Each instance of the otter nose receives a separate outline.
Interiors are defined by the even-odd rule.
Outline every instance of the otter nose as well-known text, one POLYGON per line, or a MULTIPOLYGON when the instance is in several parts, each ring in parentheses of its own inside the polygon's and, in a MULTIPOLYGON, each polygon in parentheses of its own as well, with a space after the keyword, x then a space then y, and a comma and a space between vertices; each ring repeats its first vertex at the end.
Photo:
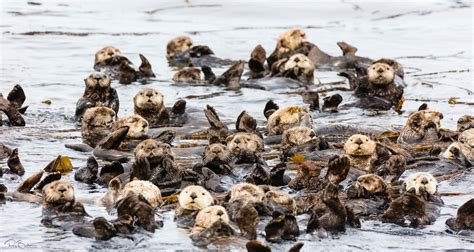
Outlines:
POLYGON ((360 145, 364 142, 360 139, 357 139, 355 142, 356 144, 360 145))
POLYGON ((115 53, 112 51, 108 51, 108 53, 107 54, 111 56, 115 53))
POLYGON ((153 96, 153 93, 149 92, 151 93, 147 93, 146 96, 151 97, 153 96))
POLYGON ((218 216, 221 216, 225 213, 221 210, 219 210, 217 213, 218 216))
POLYGON ((64 193, 67 189, 64 187, 62 187, 58 189, 59 192, 64 193))
POLYGON ((219 153, 220 151, 220 149, 216 148, 214 150, 213 148, 213 153, 219 153))
POLYGON ((425 127, 425 129, 432 128, 436 128, 436 124, 433 122, 428 123, 425 127))
POLYGON ((429 184, 427 183, 429 182, 427 178, 423 178, 421 182, 423 185, 429 184))
POLYGON ((299 58, 295 58, 294 61, 295 62, 297 63, 301 60, 299 58))
POLYGON ((384 71, 384 69, 382 68, 378 68, 377 72, 379 73, 383 73, 384 71))
POLYGON ((197 196, 195 192, 193 192, 190 196, 193 200, 197 198, 197 196))

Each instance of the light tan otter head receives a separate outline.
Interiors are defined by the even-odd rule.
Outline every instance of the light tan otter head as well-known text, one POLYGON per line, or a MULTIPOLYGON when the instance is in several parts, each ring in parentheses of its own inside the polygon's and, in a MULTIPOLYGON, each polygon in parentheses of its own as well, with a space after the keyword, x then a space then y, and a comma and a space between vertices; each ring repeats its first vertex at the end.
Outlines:
POLYGON ((431 144, 437 142, 439 138, 440 123, 443 118, 443 114, 439 112, 431 110, 425 109, 411 114, 408 118, 407 122, 400 135, 398 139, 398 143, 419 144, 431 144))
POLYGON ((112 109, 105 107, 94 107, 86 110, 83 117, 82 123, 82 127, 85 128, 90 128, 94 130, 101 128, 111 129, 115 120, 116 115, 114 111, 112 109))
POLYGON ((312 127, 313 119, 309 112, 308 108, 304 106, 299 106, 293 105, 291 106, 284 107, 277 110, 268 117, 267 126, 268 135, 277 135, 281 134, 286 130, 293 127, 298 126, 303 126, 312 127))
POLYGON ((137 110, 145 110, 162 111, 164 108, 164 97, 160 92, 153 88, 146 88, 136 94, 134 98, 134 103, 135 113, 137 110))
POLYGON ((282 33, 281 34, 277 43, 276 49, 285 48, 286 50, 287 51, 291 51, 296 49, 300 47, 303 43, 307 41, 306 34, 302 29, 296 28, 294 28, 289 30, 282 33))
POLYGON ((257 203, 263 202, 263 201, 265 194, 263 189, 253 184, 247 183, 240 183, 233 186, 232 187, 230 191, 230 198, 229 202, 231 203, 235 201, 240 199, 244 199, 246 202, 257 203))
POLYGON ((158 209, 163 202, 160 189, 152 183, 148 181, 138 180, 128 182, 121 191, 119 196, 116 201, 120 201, 121 199, 126 197, 130 193, 128 192, 133 192, 138 195, 142 195, 154 209, 158 209))
POLYGON ((107 46, 98 51, 95 55, 95 64, 102 62, 110 58, 112 58, 116 56, 123 56, 119 49, 116 48, 111 46, 107 46))
POLYGON ((370 156, 375 154, 376 147, 376 143, 368 137, 364 135, 359 134, 355 134, 348 139, 344 145, 344 150, 346 155, 353 156, 370 156))
POLYGON ((190 37, 186 36, 179 36, 169 41, 167 45, 167 58, 169 59, 173 57, 176 53, 180 53, 184 52, 189 49, 193 46, 193 42, 190 37))
POLYGON ((169 144, 158 142, 157 140, 153 139, 147 139, 138 144, 134 151, 135 157, 137 160, 143 158, 153 159, 156 158, 161 158, 167 155, 173 155, 173 153, 169 144))
POLYGON ((75 201, 74 190, 73 186, 68 182, 63 180, 58 180, 45 185, 42 191, 43 196, 45 205, 46 204, 63 204, 69 202, 73 202, 75 201))
POLYGON ((383 63, 376 63, 371 65, 368 69, 368 79, 369 83, 376 85, 387 85, 393 83, 395 76, 395 72, 393 68, 389 64, 383 63))
POLYGON ((217 205, 215 206, 210 206, 200 210, 196 217, 195 223, 195 227, 198 227, 202 229, 206 229, 210 227, 216 222, 221 221, 225 223, 229 223, 230 220, 227 212, 224 207, 217 205))
POLYGON ((463 145, 464 145, 469 148, 474 149, 474 128, 472 128, 462 132, 458 139, 459 143, 460 143, 463 145))
POLYGON ((113 129, 117 129, 124 126, 128 126, 129 128, 127 135, 128 138, 136 139, 142 137, 147 133, 149 129, 149 125, 146 119, 138 115, 135 114, 133 115, 121 118, 115 122, 113 129))
POLYGON ((206 189, 201 186, 191 185, 183 189, 179 195, 178 199, 180 207, 187 210, 200 210, 210 206, 213 204, 214 200, 210 193, 206 189))
POLYGON ((357 182, 357 186, 365 188, 366 191, 374 194, 383 193, 386 191, 387 187, 386 183, 384 181, 380 176, 373 174, 365 174, 367 175, 362 175, 358 177, 357 182))
POLYGON ((471 162, 474 162, 474 128, 472 128, 462 132, 460 136, 458 138, 458 142, 455 142, 451 144, 443 154, 444 157, 448 159, 457 159, 460 157, 457 155, 461 154, 471 162), (454 150, 457 149, 456 151, 454 150))
POLYGON ((414 187, 416 191, 416 195, 420 193, 420 188, 422 188, 427 192, 430 194, 435 194, 437 191, 438 183, 436 179, 429 173, 423 172, 418 172, 411 175, 405 179, 405 187, 406 191, 408 191, 414 187))
POLYGON ((229 150, 226 145, 224 145, 220 143, 214 143, 207 146, 203 154, 203 163, 205 164, 209 163, 213 161, 222 161, 226 163, 230 162, 232 158, 231 152, 229 150))
POLYGON ((264 148, 263 140, 256 134, 243 132, 239 132, 230 136, 226 139, 228 148, 232 154, 236 155, 245 154, 249 154, 254 155, 263 152, 264 148))
POLYGON ((274 211, 287 212, 294 214, 296 211, 296 203, 294 199, 287 194, 278 190, 269 190, 269 191, 265 193, 265 196, 263 201, 264 205, 269 206, 271 206, 274 211))
POLYGON ((460 132, 473 128, 474 128, 474 116, 467 115, 463 115, 465 116, 460 117, 457 122, 457 130, 460 132))
POLYGON ((175 82, 196 82, 201 80, 201 70, 197 68, 191 67, 187 68, 182 69, 175 73, 175 74, 172 79, 175 82))
POLYGON ((284 131, 282 137, 282 145, 285 146, 296 146, 303 145, 309 142, 313 141, 317 139, 317 137, 313 129, 305 126, 297 126, 284 131))
POLYGON ((285 63, 283 67, 283 71, 287 71, 291 70, 294 76, 298 77, 300 76, 304 76, 309 80, 314 77, 314 72, 315 68, 313 63, 308 57, 303 54, 295 54, 290 57, 285 63))
POLYGON ((93 72, 95 73, 91 73, 86 79, 84 79, 86 87, 86 88, 91 89, 99 89, 97 88, 104 89, 109 88, 111 85, 111 80, 105 73, 99 72, 93 72))

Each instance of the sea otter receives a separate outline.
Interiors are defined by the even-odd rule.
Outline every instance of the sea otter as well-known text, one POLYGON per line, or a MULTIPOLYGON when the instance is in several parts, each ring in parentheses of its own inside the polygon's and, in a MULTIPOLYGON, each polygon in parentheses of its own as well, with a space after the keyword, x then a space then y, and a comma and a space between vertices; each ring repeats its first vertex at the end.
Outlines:
POLYGON ((224 207, 217 205, 213 206, 210 206, 200 210, 196 217, 194 226, 191 231, 191 238, 196 245, 200 246, 204 246, 220 238, 233 236, 235 233, 234 229, 229 225, 230 220, 227 212, 224 207))
POLYGON ((423 104, 418 111, 413 113, 409 115, 407 122, 400 134, 397 141, 400 144, 434 144, 438 142, 440 138, 440 123, 443 118, 443 114, 439 112, 427 109, 427 105, 423 104))
POLYGON ((55 215, 65 215, 86 216, 87 214, 82 203, 75 201, 74 189, 72 185, 68 182, 63 180, 58 180, 48 184, 43 187, 42 193, 44 201, 43 202, 43 216, 49 219, 50 218, 55 215))
MULTIPOLYGON (((22 88, 18 83, 13 88, 8 95, 6 100, 0 92, 0 111, 4 112, 7 116, 9 125, 14 126, 25 126, 25 121, 21 114, 25 112, 28 107, 21 107, 26 99, 26 96, 22 88)), ((2 113, 0 113, 0 126, 3 124, 2 119, 2 113)))
POLYGON ((235 158, 237 163, 255 163, 257 159, 264 150, 264 146, 263 139, 259 136, 253 133, 237 132, 226 139, 228 148, 235 158))
POLYGON ((175 212, 175 220, 179 227, 185 227, 190 228, 194 226, 196 216, 200 210, 210 206, 215 202, 212 196, 207 190, 200 186, 192 185, 188 186, 181 191, 178 198, 179 205, 175 212))
POLYGON ((446 221, 446 225, 451 229, 456 232, 458 232, 462 230, 474 230, 474 199, 470 199, 461 206, 459 208, 455 217, 454 218, 450 218, 446 221))
POLYGON ((313 119, 310 113, 308 108, 304 106, 298 106, 294 105, 282 108, 278 108, 272 112, 270 108, 266 106, 264 113, 267 118, 267 132, 269 136, 274 135, 281 135, 286 130, 293 127, 298 126, 303 126, 312 127, 313 119))
POLYGON ((87 109, 94 107, 107 107, 113 110, 117 114, 119 110, 119 99, 117 93, 115 89, 111 87, 111 79, 104 73, 99 72, 90 74, 84 81, 86 87, 82 97, 77 101, 76 105, 75 120, 80 122, 84 113, 87 109))
POLYGON ((114 121, 115 123, 116 113, 112 109, 105 107, 94 107, 86 110, 82 119, 81 132, 82 138, 84 143, 89 145, 94 148, 102 139, 110 134, 114 121))

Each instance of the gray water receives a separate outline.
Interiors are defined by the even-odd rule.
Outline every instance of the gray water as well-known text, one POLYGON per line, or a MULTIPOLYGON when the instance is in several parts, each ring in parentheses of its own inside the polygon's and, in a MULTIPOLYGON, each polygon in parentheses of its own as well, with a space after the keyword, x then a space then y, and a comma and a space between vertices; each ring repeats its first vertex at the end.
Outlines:
MULTIPOLYGON (((304 27, 309 40, 330 54, 339 55, 337 41, 346 41, 358 47, 358 55, 376 59, 382 57, 395 58, 405 66, 407 86, 405 90, 404 114, 399 115, 392 111, 376 114, 358 109, 346 110, 336 114, 314 114, 315 124, 342 123, 365 125, 378 125, 388 128, 399 128, 404 124, 409 113, 415 111, 422 102, 416 100, 427 100, 430 107, 444 114, 442 127, 455 129, 457 119, 464 114, 473 114, 473 106, 461 104, 451 105, 447 102, 451 96, 462 102, 473 103, 473 17, 471 1, 373 1, 369 2, 349 1, 277 1, 147 1, 143 0, 125 1, 38 1, 42 5, 30 5, 25 1, 1 0, 1 43, 0 92, 6 95, 16 82, 21 84, 27 95, 26 104, 29 108, 25 117, 27 126, 22 128, 0 126, 0 142, 20 151, 20 157, 26 169, 26 177, 38 171, 59 154, 71 157, 75 168, 84 165, 87 155, 66 149, 63 144, 80 142, 80 132, 71 120, 77 99, 81 96, 84 88, 83 79, 92 71, 94 52, 107 45, 117 46, 134 64, 139 64, 138 53, 143 53, 152 64, 157 80, 147 84, 156 88, 165 95, 165 103, 170 106, 180 97, 224 91, 218 87, 194 87, 173 85, 170 80, 174 72, 168 65, 165 57, 167 41, 178 35, 187 34, 198 44, 208 44, 219 57, 246 60, 255 46, 260 43, 270 54, 280 33, 292 27, 304 27), (40 102, 47 99, 52 100, 51 106, 40 102)), ((474 176, 471 172, 460 183, 441 182, 440 192, 466 192, 470 195, 443 198, 445 204, 436 223, 423 229, 409 229, 373 221, 364 221, 361 229, 350 229, 345 233, 323 240, 303 234, 298 238, 305 243, 303 251, 325 250, 394 249, 404 250, 427 249, 474 249, 474 238, 446 234, 445 220, 456 213, 458 207, 474 195, 474 176)), ((78 237, 70 233, 41 225, 41 206, 28 203, 9 202, 0 207, 0 247, 2 251, 9 248, 5 243, 8 239, 21 240, 29 249, 82 250, 105 248, 171 250, 195 250, 186 231, 175 227, 172 212, 163 213, 164 227, 153 234, 136 235, 134 240, 118 238, 103 242, 78 237)), ((238 92, 229 91, 210 99, 187 99, 189 109, 200 110, 207 104, 214 106, 224 121, 232 122, 243 109, 259 120, 259 125, 264 125, 263 106, 271 98, 281 105, 302 104, 301 96, 285 94, 286 90, 275 92, 247 89, 238 92)), ((119 95, 121 103, 119 117, 133 113, 132 98, 144 86, 140 84, 124 85, 113 83, 119 95)), ((73 182, 79 197, 83 196, 99 198, 105 193, 104 189, 73 182)), ((103 208, 92 204, 85 204, 86 210, 91 216, 102 216, 112 219, 103 208)), ((341 80, 337 73, 316 71, 315 75, 324 83, 341 80)), ((1 180, 12 192, 19 182, 6 174, 1 180)), ((273 246, 274 250, 284 250, 290 243, 273 246)), ((352 99, 349 93, 341 93, 346 103, 352 99)), ((74 182, 73 173, 65 177, 74 182)), ((0 167, 6 167, 6 160, 2 160, 0 167)), ((219 73, 226 69, 215 69, 219 73)))

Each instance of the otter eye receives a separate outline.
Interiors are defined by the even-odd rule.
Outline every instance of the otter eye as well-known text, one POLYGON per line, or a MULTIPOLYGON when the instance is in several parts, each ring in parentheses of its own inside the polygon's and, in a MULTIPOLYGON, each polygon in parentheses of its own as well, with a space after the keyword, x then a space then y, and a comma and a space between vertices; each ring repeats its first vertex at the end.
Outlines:
POLYGON ((144 149, 144 146, 142 144, 141 149, 144 149))
POLYGON ((205 193, 202 193, 202 195, 205 195, 205 193))
POLYGON ((388 66, 387 68, 386 66, 386 70, 389 70, 388 66))
POLYGON ((415 179, 412 180, 415 181, 416 181, 416 177, 415 179))
POLYGON ((372 70, 375 70, 375 67, 372 67, 372 70))
POLYGON ((366 143, 367 142, 370 140, 366 139, 366 143))

